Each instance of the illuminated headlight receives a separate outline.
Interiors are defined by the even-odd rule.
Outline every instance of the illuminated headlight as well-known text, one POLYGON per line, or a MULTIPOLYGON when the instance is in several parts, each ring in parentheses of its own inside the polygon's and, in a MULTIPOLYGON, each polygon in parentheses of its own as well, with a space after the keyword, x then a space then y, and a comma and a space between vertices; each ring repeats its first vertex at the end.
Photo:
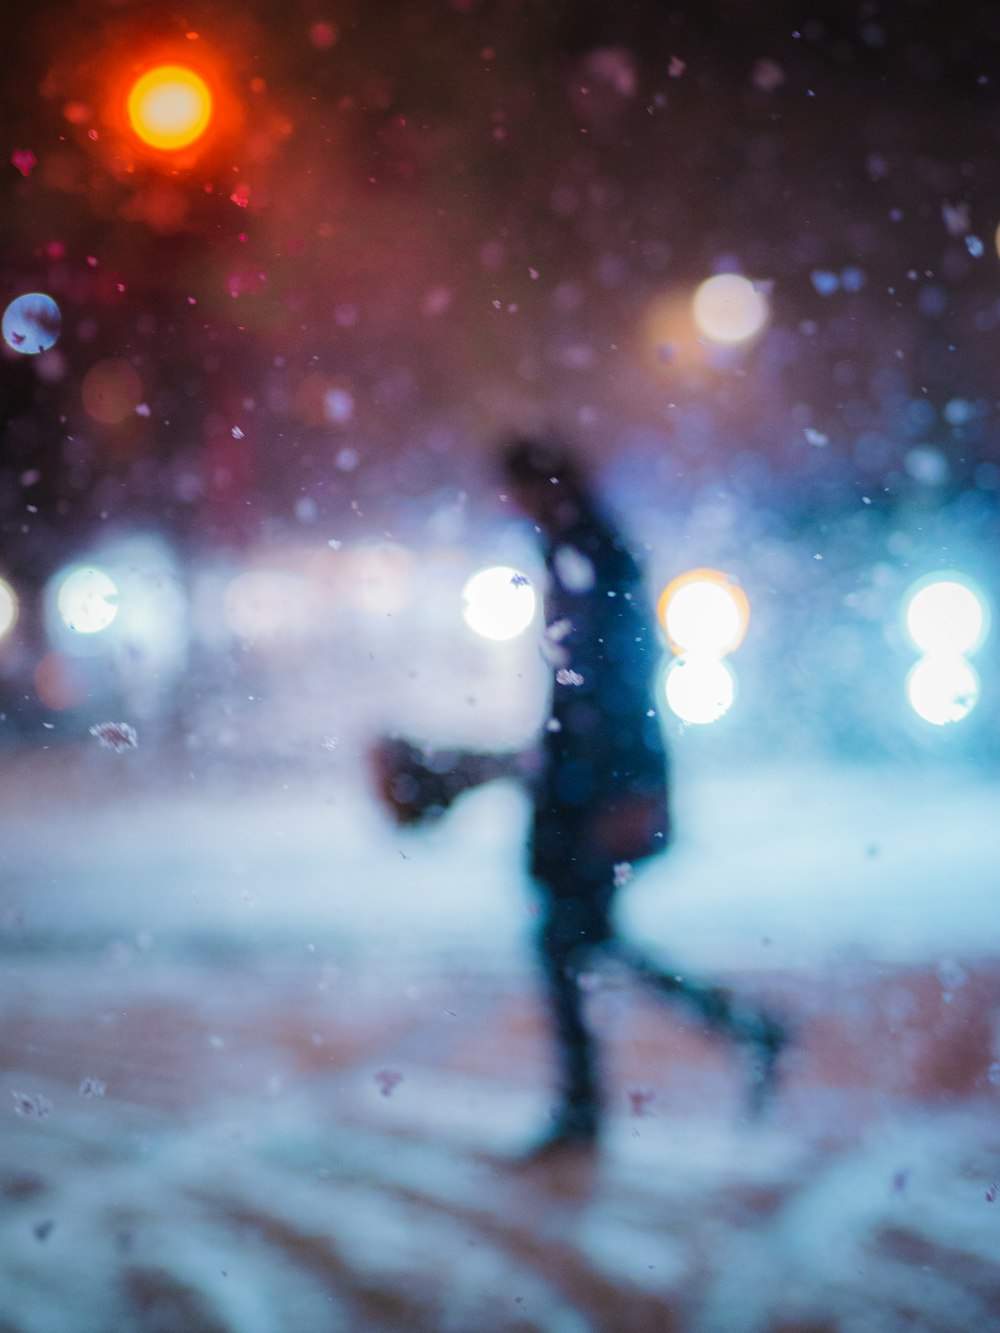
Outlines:
POLYGON ((979 678, 972 664, 960 655, 927 655, 918 660, 907 676, 906 685, 907 698, 916 713, 927 722, 939 727, 962 720, 973 710, 980 696, 979 678))
POLYGON ((966 657, 981 647, 989 632, 990 612, 985 596, 964 576, 949 571, 928 576, 914 584, 904 600, 903 615, 906 631, 912 643, 923 655, 908 673, 905 685, 906 697, 917 715, 932 725, 942 726, 963 720, 975 707, 980 695, 979 676, 966 657))
POLYGON ((684 722, 699 725, 715 722, 729 710, 735 698, 736 686, 735 674, 729 664, 719 659, 708 656, 680 657, 671 662, 664 679, 664 690, 667 702, 674 714, 684 722))
POLYGON ((536 595, 527 578, 513 568, 505 566, 495 566, 481 570, 469 578, 464 586, 462 595, 464 620, 472 630, 483 637, 495 641, 505 641, 515 638, 526 630, 534 618, 537 604, 536 595))

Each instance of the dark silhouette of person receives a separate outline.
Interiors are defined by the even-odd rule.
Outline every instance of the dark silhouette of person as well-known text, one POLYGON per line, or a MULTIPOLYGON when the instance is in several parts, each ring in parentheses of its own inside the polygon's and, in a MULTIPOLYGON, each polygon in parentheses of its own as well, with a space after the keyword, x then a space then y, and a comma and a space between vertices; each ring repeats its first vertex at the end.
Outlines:
POLYGON ((740 1044, 749 1056, 749 1109, 759 1111, 776 1080, 776 1061, 788 1037, 783 1023, 763 1009, 735 1000, 729 991, 665 969, 617 935, 612 914, 617 891, 630 875, 632 863, 664 851, 671 834, 667 755, 653 695, 663 644, 647 605, 640 568, 594 497, 585 472, 569 449, 548 440, 515 439, 502 450, 502 473, 512 500, 536 524, 543 542, 547 584, 544 594, 546 648, 554 670, 552 701, 530 784, 533 806, 530 836, 530 870, 541 896, 538 947, 558 1054, 559 1093, 551 1127, 528 1156, 534 1159, 564 1148, 595 1145, 601 1123, 601 1090, 594 1040, 587 1026, 581 976, 601 953, 613 955, 656 992, 689 1008, 713 1030, 740 1044))

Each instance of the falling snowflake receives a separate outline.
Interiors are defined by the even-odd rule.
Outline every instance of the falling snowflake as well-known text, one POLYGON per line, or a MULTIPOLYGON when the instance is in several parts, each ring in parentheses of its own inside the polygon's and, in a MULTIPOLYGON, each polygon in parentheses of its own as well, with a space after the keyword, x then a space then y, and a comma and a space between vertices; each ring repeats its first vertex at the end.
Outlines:
POLYGON ((317 50, 327 50, 336 43, 339 33, 337 25, 326 21, 316 21, 309 30, 309 40, 317 50))
POLYGON ((638 1088, 629 1090, 627 1094, 629 1099, 631 1114, 638 1118, 646 1116, 649 1112, 649 1107, 655 1099, 655 1093, 650 1089, 638 1088))
POLYGON ((987 1075, 988 1080, 993 1086, 1000 1087, 1000 1061, 994 1061, 988 1066, 987 1075))
POLYGON ((11 157, 11 163, 24 177, 28 177, 34 169, 37 164, 37 159, 34 153, 28 149, 19 149, 14 151, 11 157))
POLYGON ((562 641, 572 629, 572 623, 567 619, 562 619, 547 626, 542 635, 539 646, 542 657, 552 668, 568 668, 571 656, 562 641))
POLYGON ((804 431, 806 441, 811 445, 818 447, 822 447, 829 443, 829 437, 824 433, 808 427, 804 431))
POLYGON ((638 74, 632 54, 623 47, 600 47, 591 52, 586 61, 586 70, 590 78, 608 88, 618 95, 624 97, 634 96, 638 81, 638 74))
POLYGON ((330 735, 323 737, 321 744, 323 749, 329 752, 332 752, 337 749, 339 743, 336 737, 330 735))
POLYGON ((231 430, 232 439, 241 440, 244 438, 244 432, 237 426, 233 426, 231 430))
POLYGON ((554 572, 560 584, 568 591, 574 593, 584 593, 593 588, 596 578, 594 567, 589 558, 572 546, 560 546, 555 552, 553 558, 554 572))
POLYGON ((90 1077, 85 1077, 81 1082, 78 1090, 80 1095, 86 1098, 103 1098, 106 1093, 106 1084, 101 1080, 90 1077))
POLYGON ((818 269, 811 272, 810 279, 817 293, 823 296, 830 295, 837 291, 840 285, 840 279, 835 273, 818 269))
POLYGON ((137 732, 131 725, 123 722, 106 722, 96 724, 89 729, 91 735, 96 736, 102 747, 110 749, 118 753, 122 753, 130 749, 135 749, 138 743, 137 732))
POLYGON ((515 572, 510 579, 511 586, 516 587, 525 587, 530 586, 530 580, 522 573, 515 572))
POLYGON ((584 682, 584 677, 575 671, 569 668, 560 668, 556 673, 556 680, 559 684, 569 686, 581 686, 584 682))
POLYGON ((13 1091, 14 1107, 15 1114, 28 1119, 46 1120, 52 1113, 52 1104, 42 1093, 28 1094, 13 1091))
POLYGON ((615 888, 622 888, 631 882, 634 876, 634 872, 631 863, 627 862, 621 862, 615 864, 613 868, 613 883, 615 888))
POLYGON ((389 1097, 394 1089, 402 1080, 402 1076, 393 1070, 382 1070, 375 1074, 375 1081, 380 1091, 384 1097, 389 1097))
POLYGON ((686 62, 675 55, 671 55, 669 61, 667 72, 669 77, 674 78, 678 78, 682 76, 687 67, 686 62))
POLYGON ((434 317, 439 316, 447 312, 451 304, 452 298, 452 290, 445 286, 439 285, 430 289, 425 295, 422 306, 422 312, 425 316, 434 317))
POLYGON ((981 258, 984 252, 984 244, 978 236, 970 235, 965 236, 965 245, 970 255, 975 258, 981 258))
POLYGON ((945 226, 949 234, 956 237, 965 235, 970 228, 969 204, 965 202, 954 204, 945 201, 942 205, 942 215, 945 226))
POLYGON ((753 73, 753 83, 760 91, 767 92, 773 91, 785 82, 785 74, 782 68, 772 59, 766 57, 757 61, 753 73))

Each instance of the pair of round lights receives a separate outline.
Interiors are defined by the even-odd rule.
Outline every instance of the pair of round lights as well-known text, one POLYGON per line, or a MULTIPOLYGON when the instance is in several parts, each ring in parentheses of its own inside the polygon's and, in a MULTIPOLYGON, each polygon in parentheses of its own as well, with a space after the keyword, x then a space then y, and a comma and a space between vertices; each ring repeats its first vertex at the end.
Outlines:
POLYGON ((681 575, 666 586, 658 599, 657 612, 675 659, 667 667, 663 687, 670 710, 684 722, 701 726, 716 721, 728 711, 734 702, 736 691, 736 675, 725 658, 740 646, 747 630, 750 612, 748 600, 741 586, 719 570, 699 568, 681 575))
POLYGON ((904 620, 910 641, 922 655, 908 674, 905 687, 908 700, 916 713, 924 720, 941 727, 962 720, 972 711, 979 699, 981 688, 978 674, 967 657, 981 647, 989 631, 989 611, 986 601, 972 583, 958 575, 949 572, 931 575, 914 585, 905 601, 904 620))
MULTIPOLYGON (((749 618, 749 607, 743 589, 714 570, 694 570, 673 581, 661 595, 657 610, 676 658, 666 674, 665 691, 670 708, 685 721, 699 723, 714 721, 728 710, 735 696, 735 676, 724 658, 741 644, 749 618)), ((922 655, 908 674, 905 685, 907 699, 918 716, 936 727, 964 720, 977 704, 981 690, 979 675, 968 658, 982 646, 990 630, 989 603, 972 582, 957 574, 946 572, 927 576, 912 587, 904 603, 904 620, 911 642, 922 655)))

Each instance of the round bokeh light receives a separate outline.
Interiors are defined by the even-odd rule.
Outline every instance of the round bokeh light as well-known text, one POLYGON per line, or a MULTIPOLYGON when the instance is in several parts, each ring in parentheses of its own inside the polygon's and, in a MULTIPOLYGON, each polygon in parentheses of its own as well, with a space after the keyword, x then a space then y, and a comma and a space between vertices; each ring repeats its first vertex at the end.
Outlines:
POLYGON ((464 619, 472 630, 483 637, 495 641, 505 641, 515 638, 526 630, 534 618, 537 602, 536 594, 525 576, 508 566, 495 566, 478 571, 466 581, 462 594, 464 619))
POLYGON ((148 146, 161 151, 176 151, 194 144, 207 130, 213 114, 213 97, 207 82, 193 70, 183 65, 165 64, 146 71, 132 86, 127 99, 128 120, 137 137, 148 146))
POLYGON ((17 621, 19 610, 18 598, 14 589, 6 580, 0 578, 0 639, 6 636, 13 628, 17 621))
POLYGON ((95 634, 107 628, 117 616, 119 607, 119 591, 113 579, 104 571, 92 566, 80 566, 69 572, 60 582, 56 598, 56 606, 60 617, 68 628, 82 634, 95 634))
POLYGON ((693 301, 693 313, 696 324, 704 336, 717 343, 736 344, 756 336, 763 328, 769 316, 768 302, 765 297, 748 279, 737 274, 728 273, 717 275, 704 281, 697 289, 693 301))
POLYGON ((735 699, 736 685, 735 675, 728 663, 712 656, 680 657, 671 662, 664 681, 664 691, 668 705, 677 717, 688 724, 705 725, 716 721, 729 711, 735 699))
POLYGON ((724 573, 711 569, 695 569, 682 574, 668 584, 658 599, 657 612, 672 651, 677 655, 689 655, 722 657, 734 651, 742 643, 749 621, 749 603, 743 589, 724 573))
POLYGON ((52 348, 58 340, 61 329, 61 312, 55 301, 44 293, 33 292, 18 296, 6 307, 2 319, 2 336, 5 343, 14 351, 28 355, 36 355, 52 348))
POLYGON ((989 626, 989 606, 972 584, 960 576, 950 573, 932 575, 922 580, 910 590, 905 603, 905 624, 912 642, 922 653, 958 656, 975 651, 985 639, 989 626))
POLYGON ((138 373, 128 361, 118 358, 107 358, 96 363, 84 375, 81 386, 81 396, 85 410, 93 419, 105 425, 117 425, 134 417, 143 395, 143 386, 138 373))
POLYGON ((906 695, 913 709, 924 720, 936 726, 942 726, 963 720, 975 707, 980 695, 979 677, 971 663, 959 654, 936 654, 923 657, 912 668, 906 679, 906 695))

